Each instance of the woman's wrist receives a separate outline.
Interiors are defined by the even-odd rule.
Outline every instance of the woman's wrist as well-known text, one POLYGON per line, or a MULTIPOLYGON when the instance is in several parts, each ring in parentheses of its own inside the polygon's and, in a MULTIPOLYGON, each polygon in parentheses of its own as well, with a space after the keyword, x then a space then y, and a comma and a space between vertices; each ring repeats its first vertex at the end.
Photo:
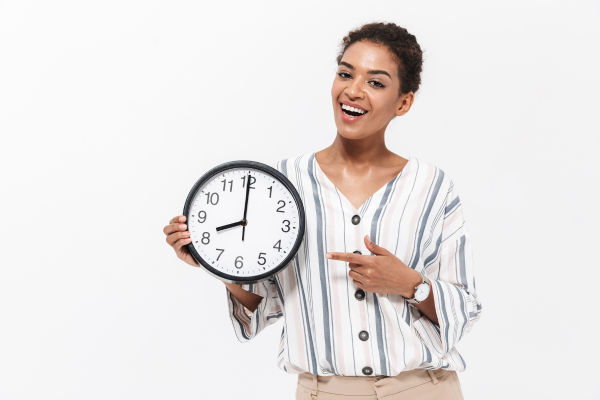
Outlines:
POLYGON ((418 272, 408 267, 409 269, 403 280, 400 288, 399 293, 402 297, 410 299, 414 297, 415 288, 422 283, 423 279, 421 273, 418 272))
POLYGON ((228 289, 233 292, 239 290, 237 289, 242 287, 241 286, 240 284, 236 284, 227 282, 223 282, 228 289))
POLYGON ((246 308, 253 313, 255 311, 258 305, 262 301, 263 297, 248 291, 243 288, 241 284, 236 284, 225 282, 224 283, 236 299, 246 308))

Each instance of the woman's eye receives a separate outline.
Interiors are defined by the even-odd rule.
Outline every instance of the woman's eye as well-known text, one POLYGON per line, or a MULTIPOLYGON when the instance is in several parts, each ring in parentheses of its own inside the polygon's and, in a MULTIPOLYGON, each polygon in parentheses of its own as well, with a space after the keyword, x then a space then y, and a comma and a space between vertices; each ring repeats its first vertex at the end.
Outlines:
POLYGON ((343 72, 339 72, 341 73, 338 73, 338 77, 339 76, 342 78, 351 78, 351 75, 347 73, 343 72))
POLYGON ((372 85, 373 86, 379 87, 380 88, 384 88, 385 86, 379 82, 377 81, 370 81, 370 82, 372 85))

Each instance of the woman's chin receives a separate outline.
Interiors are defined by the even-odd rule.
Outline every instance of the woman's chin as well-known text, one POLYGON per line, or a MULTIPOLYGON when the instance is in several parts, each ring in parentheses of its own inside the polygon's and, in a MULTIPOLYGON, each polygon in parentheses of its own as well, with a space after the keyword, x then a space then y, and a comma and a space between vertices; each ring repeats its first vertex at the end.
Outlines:
POLYGON ((339 126, 338 124, 337 129, 338 134, 345 139, 350 140, 356 140, 368 138, 368 137, 373 135, 373 131, 362 128, 348 129, 348 126, 339 126))

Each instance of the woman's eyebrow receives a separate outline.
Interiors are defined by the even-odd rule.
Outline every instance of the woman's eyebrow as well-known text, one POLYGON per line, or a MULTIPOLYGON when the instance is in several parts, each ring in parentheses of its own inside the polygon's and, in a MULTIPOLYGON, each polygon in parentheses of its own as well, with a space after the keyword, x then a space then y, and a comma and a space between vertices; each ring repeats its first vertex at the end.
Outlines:
MULTIPOLYGON (((391 78, 390 74, 385 71, 381 70, 371 70, 366 73, 371 74, 382 74, 387 75, 391 80, 391 78)), ((347 67, 352 70, 354 70, 354 67, 350 64, 346 62, 342 61, 340 61, 339 65, 343 65, 347 67)))
POLYGON ((387 75, 391 80, 391 78, 390 74, 385 71, 381 70, 372 70, 367 72, 369 73, 367 74, 382 74, 387 75))
POLYGON ((350 64, 346 62, 342 61, 340 61, 339 65, 343 65, 347 67, 352 70, 354 70, 354 67, 350 64))

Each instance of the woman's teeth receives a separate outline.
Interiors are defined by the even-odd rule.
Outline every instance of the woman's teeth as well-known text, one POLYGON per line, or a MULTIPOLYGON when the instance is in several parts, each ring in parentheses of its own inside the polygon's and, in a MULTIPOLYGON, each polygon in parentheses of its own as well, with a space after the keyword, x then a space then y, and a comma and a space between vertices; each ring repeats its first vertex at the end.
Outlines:
POLYGON ((353 107, 347 105, 342 103, 341 106, 343 110, 344 114, 349 115, 347 116, 356 117, 364 114, 368 111, 365 110, 353 107))

